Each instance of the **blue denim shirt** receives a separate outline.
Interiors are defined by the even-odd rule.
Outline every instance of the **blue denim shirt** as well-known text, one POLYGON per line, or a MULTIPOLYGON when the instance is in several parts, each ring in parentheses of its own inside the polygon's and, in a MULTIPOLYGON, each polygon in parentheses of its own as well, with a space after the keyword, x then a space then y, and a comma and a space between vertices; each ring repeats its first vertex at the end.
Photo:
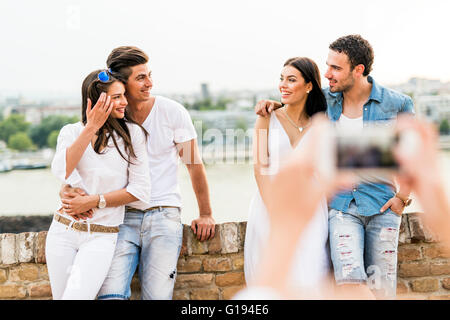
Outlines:
MULTIPOLYGON (((384 87, 377 84, 370 75, 368 79, 372 86, 370 97, 363 107, 363 122, 365 127, 371 121, 383 121, 394 120, 398 114, 403 112, 410 113, 414 113, 414 109, 412 99, 408 96, 384 87)), ((353 190, 337 194, 329 203, 329 207, 342 212, 348 212, 350 203, 354 198, 360 215, 369 216, 380 213, 379 211, 386 202, 396 194, 393 186, 379 183, 361 183, 353 190)), ((327 114, 330 120, 334 122, 338 120, 342 113, 343 96, 342 92, 331 93, 327 87, 324 92, 327 102, 327 114)), ((390 211, 389 208, 386 212, 390 211)))

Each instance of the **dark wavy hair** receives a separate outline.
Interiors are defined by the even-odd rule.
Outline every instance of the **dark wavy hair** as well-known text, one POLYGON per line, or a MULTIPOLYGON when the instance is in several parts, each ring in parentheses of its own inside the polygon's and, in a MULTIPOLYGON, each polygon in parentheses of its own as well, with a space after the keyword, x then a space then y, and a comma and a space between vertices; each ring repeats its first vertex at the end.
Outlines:
MULTIPOLYGON (((114 145, 123 159, 132 164, 129 157, 136 158, 136 157, 131 140, 130 133, 126 122, 137 124, 142 129, 147 139, 148 134, 144 128, 133 120, 125 117, 122 119, 115 118, 110 115, 102 127, 97 132, 98 137, 95 142, 94 149, 96 153, 101 154, 100 149, 108 144, 110 138, 114 144, 114 145), (117 137, 123 138, 126 156, 122 153, 117 143, 117 137)), ((106 70, 95 70, 88 75, 84 80, 82 86, 82 122, 85 126, 87 122, 86 109, 87 111, 87 98, 91 100, 93 109, 102 92, 107 92, 111 84, 118 81, 124 83, 121 81, 106 70), (99 73, 103 71, 107 72, 109 76, 109 81, 100 81, 98 77, 99 73)))
POLYGON ((356 66, 360 64, 364 65, 364 70, 363 75, 366 76, 371 72, 374 59, 374 52, 372 47, 369 42, 360 36, 361 35, 355 34, 357 35, 349 35, 341 37, 336 40, 330 44, 329 49, 336 51, 340 53, 344 53, 348 56, 351 66, 351 71, 356 66))
POLYGON ((291 66, 297 69, 302 75, 306 83, 311 82, 313 87, 308 96, 305 105, 305 110, 306 114, 310 117, 319 112, 325 112, 327 109, 327 105, 325 97, 322 91, 321 86, 320 72, 316 64, 312 59, 305 57, 295 57, 287 60, 284 64, 284 66, 291 66))
POLYGON ((146 64, 149 60, 147 54, 140 49, 134 46, 121 46, 112 50, 110 54, 107 59, 107 67, 111 70, 113 74, 126 84, 128 79, 132 72, 131 67, 142 64, 146 64))

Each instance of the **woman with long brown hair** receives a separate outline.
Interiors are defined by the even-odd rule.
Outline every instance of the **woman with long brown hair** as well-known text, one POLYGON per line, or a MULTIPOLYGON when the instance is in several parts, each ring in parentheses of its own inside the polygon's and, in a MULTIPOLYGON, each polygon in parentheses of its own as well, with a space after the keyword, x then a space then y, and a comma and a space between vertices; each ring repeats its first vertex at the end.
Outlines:
POLYGON ((59 133, 55 156, 52 162, 52 172, 64 183, 84 190, 86 195, 77 195, 68 200, 63 200, 55 214, 47 236, 46 249, 47 266, 54 299, 95 299, 109 269, 115 249, 119 226, 123 221, 125 204, 137 201, 145 208, 150 200, 150 182, 146 144, 147 135, 144 129, 125 117, 127 103, 124 84, 106 70, 96 70, 88 75, 82 84, 82 121, 64 126, 59 133))
MULTIPOLYGON (((297 57, 286 60, 281 72, 279 86, 283 107, 273 112, 267 117, 258 117, 255 124, 255 132, 253 143, 254 174, 258 188, 250 205, 245 241, 244 256, 244 268, 245 276, 248 286, 253 283, 258 265, 261 261, 261 257, 269 239, 270 225, 267 204, 271 194, 268 185, 278 170, 295 150, 301 149, 302 152, 313 152, 305 149, 305 142, 309 137, 309 130, 311 122, 311 117, 317 113, 326 111, 326 101, 321 89, 320 74, 315 62, 305 57, 297 57)), ((327 276, 329 265, 326 245, 328 234, 328 216, 326 200, 322 199, 302 238, 289 238, 297 243, 296 256, 296 263, 289 273, 290 284, 295 288, 301 287, 310 290, 317 289, 317 285, 327 276)), ((296 193, 300 190, 284 190, 293 198, 300 197, 296 193)), ((291 237, 289 233, 284 237, 291 237)))

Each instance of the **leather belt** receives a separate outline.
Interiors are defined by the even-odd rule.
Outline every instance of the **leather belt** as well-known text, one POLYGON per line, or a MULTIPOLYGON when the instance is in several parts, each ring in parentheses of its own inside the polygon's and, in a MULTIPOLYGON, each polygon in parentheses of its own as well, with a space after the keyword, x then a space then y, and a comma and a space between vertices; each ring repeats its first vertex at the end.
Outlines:
POLYGON ((179 207, 173 206, 156 206, 152 207, 142 210, 127 206, 126 209, 128 211, 134 212, 138 212, 145 213, 145 212, 157 209, 168 208, 175 208, 179 209, 179 207))
MULTIPOLYGON (((61 216, 61 215, 56 214, 55 213, 54 218, 56 221, 68 226, 72 225, 71 226, 71 228, 76 230, 78 231, 87 232, 88 230, 88 224, 86 223, 77 222, 61 216)), ((89 228, 91 232, 110 233, 118 233, 119 231, 119 227, 117 226, 106 226, 95 224, 90 224, 89 228)))

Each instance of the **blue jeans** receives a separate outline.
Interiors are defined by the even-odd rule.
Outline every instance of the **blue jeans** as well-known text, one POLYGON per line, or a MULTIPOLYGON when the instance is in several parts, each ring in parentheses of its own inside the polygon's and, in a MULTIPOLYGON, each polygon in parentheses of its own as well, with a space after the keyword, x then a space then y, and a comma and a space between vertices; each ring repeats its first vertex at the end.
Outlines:
POLYGON ((334 269, 335 280, 338 284, 359 283, 366 283, 376 296, 382 298, 395 298, 396 292, 397 264, 397 253, 399 230, 401 220, 400 216, 391 211, 370 216, 358 215, 356 206, 353 201, 349 208, 350 213, 344 213, 331 208, 329 212, 329 234, 331 257, 334 269))
POLYGON ((139 265, 138 273, 141 285, 141 300, 171 300, 176 277, 176 269, 182 243, 182 226, 179 208, 165 208, 159 207, 149 211, 141 211, 128 207, 125 213, 124 223, 120 227, 117 243, 112 263, 107 276, 98 294, 98 299, 129 299, 131 295, 130 285, 137 266, 139 265))

